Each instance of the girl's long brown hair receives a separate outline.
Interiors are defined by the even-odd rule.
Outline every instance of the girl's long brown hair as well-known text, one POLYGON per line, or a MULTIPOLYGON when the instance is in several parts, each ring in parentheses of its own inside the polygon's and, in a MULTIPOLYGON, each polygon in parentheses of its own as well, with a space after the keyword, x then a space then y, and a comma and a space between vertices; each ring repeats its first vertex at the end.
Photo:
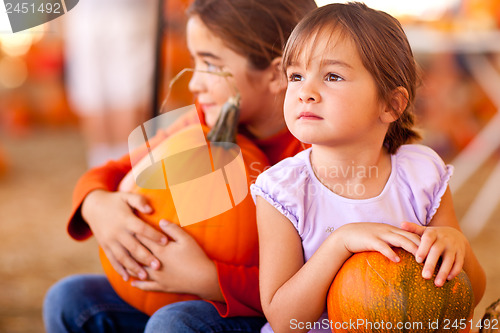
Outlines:
POLYGON ((194 0, 187 11, 188 16, 199 16, 208 29, 223 40, 230 49, 248 58, 251 65, 256 69, 264 69, 268 67, 273 59, 282 55, 282 50, 291 32, 298 22, 309 12, 317 7, 313 0, 194 0))

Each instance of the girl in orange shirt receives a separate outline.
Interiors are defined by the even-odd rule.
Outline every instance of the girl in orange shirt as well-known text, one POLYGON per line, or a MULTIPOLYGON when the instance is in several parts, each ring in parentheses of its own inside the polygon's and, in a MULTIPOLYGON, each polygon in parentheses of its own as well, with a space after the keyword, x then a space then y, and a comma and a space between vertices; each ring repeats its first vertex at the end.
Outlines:
MULTIPOLYGON (((174 292, 187 290, 207 301, 190 301, 171 304, 161 309, 150 318, 127 304, 114 293, 105 276, 78 275, 64 279, 51 288, 46 297, 44 307, 44 321, 48 332, 142 331, 147 323, 147 331, 160 327, 162 332, 211 332, 217 327, 218 331, 233 331, 252 332, 259 331, 264 322, 258 292, 258 267, 244 267, 214 264, 180 227, 169 223, 162 234, 133 215, 133 209, 146 213, 151 210, 144 198, 136 194, 116 192, 119 182, 131 168, 128 155, 120 160, 90 171, 79 180, 74 195, 74 210, 67 230, 73 238, 83 240, 93 234, 116 270, 126 279, 131 276, 154 282, 136 285, 143 288, 174 292), (166 235, 182 240, 176 246, 182 246, 182 257, 167 254, 170 243, 166 244, 166 235), (164 247, 161 255, 147 248, 135 236, 140 235, 164 247), (199 283, 187 285, 178 267, 199 279, 199 283), (162 265, 170 270, 158 270, 162 265), (169 281, 179 281, 174 286, 169 281)), ((252 140, 268 157, 272 164, 301 150, 303 146, 287 131, 282 114, 282 108, 286 81, 280 67, 282 47, 292 29, 305 14, 316 7, 314 0, 238 0, 234 1, 196 0, 188 10, 187 41, 196 70, 229 72, 241 96, 240 132, 252 140)), ((195 71, 189 86, 197 100, 208 126, 213 126, 222 106, 233 91, 211 84, 210 75, 195 71)))

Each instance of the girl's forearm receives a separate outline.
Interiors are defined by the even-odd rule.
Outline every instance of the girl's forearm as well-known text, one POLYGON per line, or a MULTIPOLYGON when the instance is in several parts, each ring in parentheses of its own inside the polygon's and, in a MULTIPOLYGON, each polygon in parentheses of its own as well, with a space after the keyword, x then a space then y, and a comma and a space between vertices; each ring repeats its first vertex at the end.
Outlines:
POLYGON ((225 301, 218 279, 218 275, 215 263, 209 259, 206 264, 206 268, 200 268, 199 272, 197 279, 193 285, 193 294, 195 294, 201 298, 208 300, 220 302, 225 302, 225 301))
MULTIPOLYGON (((263 304, 265 313, 273 329, 276 333, 290 331, 292 320, 301 323, 313 323, 318 320, 321 315, 325 310, 326 300, 327 294, 334 277, 345 261, 351 255, 340 242, 336 242, 332 234, 320 247, 308 261, 286 282, 279 288, 273 296, 268 304, 263 304)), ((305 332, 309 330, 300 330, 294 329, 293 332, 305 332)))
POLYGON ((474 295, 474 306, 477 306, 484 294, 486 283, 486 277, 484 271, 472 250, 472 248, 468 242, 467 245, 463 269, 467 274, 471 282, 474 295))

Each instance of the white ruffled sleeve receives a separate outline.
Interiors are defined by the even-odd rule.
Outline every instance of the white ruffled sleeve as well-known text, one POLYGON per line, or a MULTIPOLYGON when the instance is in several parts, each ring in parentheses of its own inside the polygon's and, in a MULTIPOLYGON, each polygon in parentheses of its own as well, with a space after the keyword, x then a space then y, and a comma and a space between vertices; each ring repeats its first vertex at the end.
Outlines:
POLYGON ((397 169, 399 181, 403 187, 405 187, 412 203, 412 205, 419 220, 426 225, 430 223, 440 205, 442 197, 447 189, 449 181, 453 173, 453 166, 445 164, 438 154, 430 148, 422 145, 413 144, 411 145, 404 145, 400 147, 397 153, 397 169))
POLYGON ((256 196, 260 196, 268 202, 291 221, 300 234, 303 228, 302 224, 304 211, 304 195, 307 184, 307 173, 305 165, 302 158, 297 157, 288 158, 280 162, 259 175, 255 183, 250 188, 253 199, 256 200, 256 196))

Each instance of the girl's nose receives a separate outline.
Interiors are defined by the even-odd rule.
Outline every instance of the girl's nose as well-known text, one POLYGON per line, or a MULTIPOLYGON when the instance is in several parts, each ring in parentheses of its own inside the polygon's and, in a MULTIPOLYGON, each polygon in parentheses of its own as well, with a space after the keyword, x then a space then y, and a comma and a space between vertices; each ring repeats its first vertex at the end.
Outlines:
POLYGON ((191 93, 193 93, 193 94, 202 92, 205 88, 206 86, 204 81, 205 81, 206 76, 202 73, 195 71, 194 71, 188 85, 188 87, 191 93))
POLYGON ((299 97, 300 101, 307 103, 316 103, 320 102, 321 98, 321 97, 318 90, 313 82, 304 81, 301 88, 299 93, 299 97))

